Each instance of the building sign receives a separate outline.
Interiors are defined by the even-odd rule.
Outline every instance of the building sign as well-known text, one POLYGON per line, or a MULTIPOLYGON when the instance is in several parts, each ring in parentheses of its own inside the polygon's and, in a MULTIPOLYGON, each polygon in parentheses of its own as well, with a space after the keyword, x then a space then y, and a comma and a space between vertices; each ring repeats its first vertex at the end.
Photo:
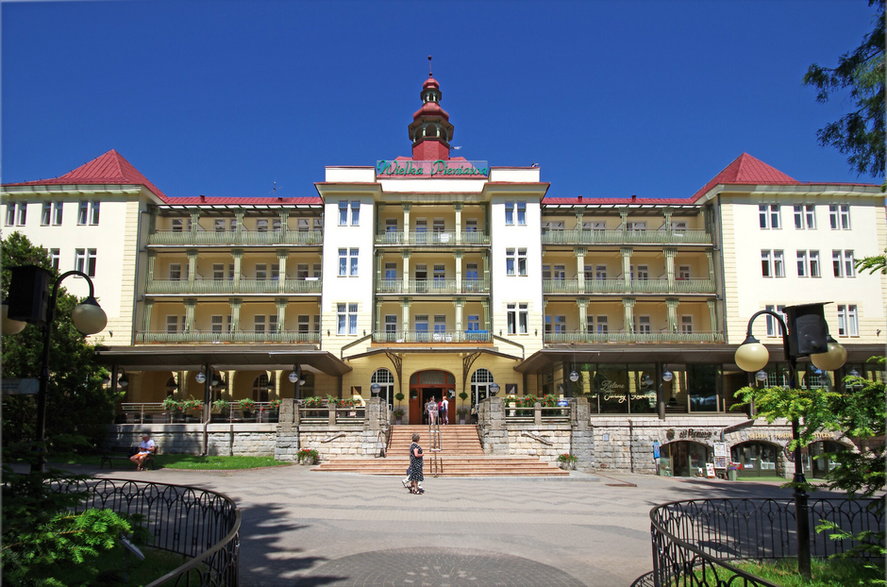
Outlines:
POLYGON ((378 160, 376 166, 376 179, 417 179, 440 178, 464 178, 483 179, 489 177, 490 169, 487 161, 441 160, 431 161, 399 160, 378 160))
POLYGON ((666 432, 666 438, 671 441, 676 437, 681 440, 704 439, 710 439, 713 435, 713 431, 688 428, 690 429, 682 430, 677 432, 673 429, 668 429, 666 432))

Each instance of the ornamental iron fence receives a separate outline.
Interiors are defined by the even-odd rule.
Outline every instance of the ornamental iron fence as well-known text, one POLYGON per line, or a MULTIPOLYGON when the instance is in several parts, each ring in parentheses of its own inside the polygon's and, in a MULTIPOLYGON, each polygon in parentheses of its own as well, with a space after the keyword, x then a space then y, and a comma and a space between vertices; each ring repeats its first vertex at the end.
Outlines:
POLYGON ((239 534, 241 523, 241 514, 233 500, 221 493, 192 487, 160 483, 112 479, 89 478, 54 484, 57 490, 65 493, 84 492, 86 497, 75 510, 82 511, 91 508, 110 509, 120 514, 140 516, 139 524, 148 532, 148 546, 180 554, 191 559, 151 583, 147 587, 163 585, 237 586, 239 578, 239 534))
MULTIPOLYGON (((797 541, 794 500, 788 499, 759 499, 735 498, 680 501, 659 505, 650 511, 654 571, 635 580, 635 586, 769 586, 773 584, 740 569, 730 563, 746 560, 788 559, 797 555, 797 541)), ((856 533, 864 531, 884 532, 884 512, 878 499, 825 498, 809 500, 810 529, 824 521, 834 522, 844 530, 856 533)), ((852 539, 833 539, 830 532, 817 533, 811 529, 810 542, 811 555, 819 558, 849 551, 858 544, 852 539)))

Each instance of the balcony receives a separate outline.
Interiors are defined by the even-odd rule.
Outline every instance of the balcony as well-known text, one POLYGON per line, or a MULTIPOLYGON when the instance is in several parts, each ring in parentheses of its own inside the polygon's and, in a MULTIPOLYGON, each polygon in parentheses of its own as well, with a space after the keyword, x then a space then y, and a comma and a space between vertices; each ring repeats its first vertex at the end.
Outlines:
POLYGON ((401 278, 393 280, 382 280, 377 283, 376 290, 378 294, 428 294, 432 295, 441 294, 488 294, 490 290, 489 280, 462 280, 460 288, 455 280, 410 280, 405 283, 401 278))
POLYGON ((373 332, 373 342, 382 343, 418 343, 429 344, 438 343, 442 344, 449 343, 489 343, 493 339, 489 330, 467 330, 465 331, 445 331, 435 332, 421 331, 373 332))
POLYGON ((712 294, 716 293, 714 281, 709 279, 676 279, 671 285, 667 279, 637 280, 631 280, 628 284, 622 279, 586 279, 581 289, 577 279, 549 279, 543 281, 543 294, 712 294))
POLYGON ((545 333, 543 337, 543 343, 550 344, 590 343, 598 344, 617 343, 716 343, 724 341, 723 334, 718 332, 694 332, 690 333, 670 332, 642 333, 618 331, 613 331, 606 333, 574 332, 567 332, 545 333))
POLYGON ((389 232, 377 233, 375 237, 375 245, 423 246, 486 246, 490 244, 490 235, 479 232, 462 232, 458 235, 454 232, 413 232, 405 233, 401 231, 389 232))
POLYGON ((163 280, 149 279, 146 288, 146 293, 150 295, 167 294, 177 295, 208 294, 228 294, 235 295, 258 294, 321 294, 322 284, 321 280, 287 279, 283 281, 283 290, 279 280, 272 279, 262 280, 251 279, 229 280, 218 280, 196 279, 192 281, 184 280, 163 280))
POLYGON ((197 232, 185 231, 156 231, 148 235, 148 245, 181 246, 252 246, 275 245, 288 245, 319 246, 323 241, 323 234, 318 231, 279 230, 261 231, 251 231, 247 230, 233 231, 210 231, 202 230, 197 232))
POLYGON ((542 243, 560 245, 627 244, 653 244, 670 245, 679 244, 712 245, 711 233, 704 230, 684 230, 680 231, 662 230, 623 230, 619 229, 587 230, 549 230, 542 233, 542 243))
POLYGON ((269 343, 304 344, 320 344, 320 333, 314 332, 283 331, 273 332, 256 332, 250 331, 218 332, 195 330, 185 332, 143 331, 136 333, 136 343, 184 344, 201 343, 269 343))

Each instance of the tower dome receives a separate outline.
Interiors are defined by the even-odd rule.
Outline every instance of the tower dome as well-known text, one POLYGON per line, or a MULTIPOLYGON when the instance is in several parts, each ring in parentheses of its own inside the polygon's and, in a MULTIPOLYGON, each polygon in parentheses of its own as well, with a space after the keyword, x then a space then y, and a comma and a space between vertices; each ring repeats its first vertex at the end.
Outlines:
POLYGON ((432 160, 449 159, 450 142, 453 136, 453 126, 449 121, 449 115, 439 104, 442 95, 439 83, 429 71, 429 77, 424 81, 420 94, 423 103, 421 108, 414 113, 412 123, 408 126, 409 137, 412 143, 412 159, 417 160, 432 160))

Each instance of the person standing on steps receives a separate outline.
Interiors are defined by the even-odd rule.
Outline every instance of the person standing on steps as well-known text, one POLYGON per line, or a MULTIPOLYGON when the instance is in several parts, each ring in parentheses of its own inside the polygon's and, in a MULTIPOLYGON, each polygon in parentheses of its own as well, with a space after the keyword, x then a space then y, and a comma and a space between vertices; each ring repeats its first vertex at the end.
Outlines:
POLYGON ((421 436, 417 433, 412 434, 412 442, 410 446, 410 466, 408 470, 408 475, 410 482, 410 492, 413 494, 423 494, 424 490, 418 484, 424 481, 423 468, 423 460, 424 455, 421 447, 418 443, 421 436))
POLYGON ((433 395, 425 407, 428 417, 428 424, 433 426, 437 424, 438 410, 438 405, 435 397, 433 395))
POLYGON ((440 423, 445 425, 448 424, 448 407, 449 403, 446 395, 444 395, 439 405, 439 413, 440 423))

